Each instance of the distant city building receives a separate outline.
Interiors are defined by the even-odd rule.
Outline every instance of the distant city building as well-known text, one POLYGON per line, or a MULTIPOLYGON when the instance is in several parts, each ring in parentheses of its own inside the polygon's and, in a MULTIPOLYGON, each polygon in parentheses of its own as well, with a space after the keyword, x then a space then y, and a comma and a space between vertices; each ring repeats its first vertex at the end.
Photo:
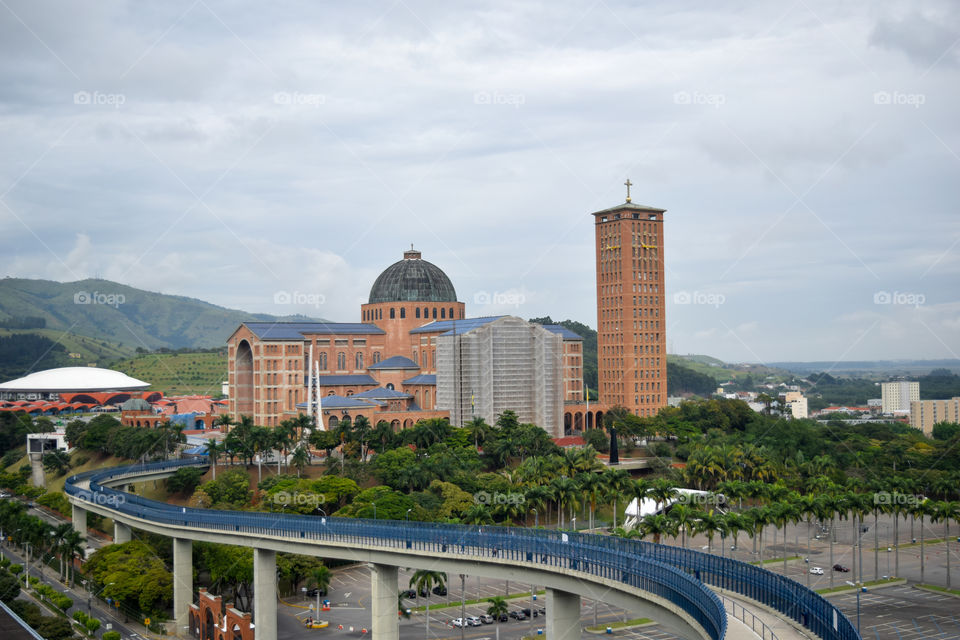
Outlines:
POLYGON ((896 381, 894 382, 886 382, 881 384, 881 404, 883 413, 909 413, 911 409, 911 402, 919 400, 919 382, 911 381, 896 381))
POLYGON ((787 403, 787 406, 790 411, 793 418, 796 419, 808 418, 808 399, 802 396, 787 403))
POLYGON ((931 436, 934 425, 941 422, 960 423, 960 397, 954 397, 950 399, 932 400, 918 400, 910 403, 910 426, 920 430, 926 435, 931 436))
POLYGON ((667 404, 666 345, 663 209, 633 204, 631 199, 627 180, 627 202, 592 214, 595 220, 597 293, 598 373, 599 399, 606 406, 625 406, 630 412, 643 417, 653 416, 667 404))
POLYGON ((877 398, 873 399, 867 399, 867 406, 873 408, 882 409, 883 403, 882 398, 877 398))

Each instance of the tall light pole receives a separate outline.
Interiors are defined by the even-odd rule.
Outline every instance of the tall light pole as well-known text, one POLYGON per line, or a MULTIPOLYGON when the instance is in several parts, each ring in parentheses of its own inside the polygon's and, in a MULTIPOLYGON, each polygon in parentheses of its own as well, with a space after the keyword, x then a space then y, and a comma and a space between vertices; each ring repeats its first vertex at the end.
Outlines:
POLYGON ((856 587, 857 597, 857 627, 858 635, 860 632, 860 599, 861 587, 859 587, 851 581, 845 581, 848 585, 856 587))
POLYGON ((461 623, 460 631, 461 640, 464 640, 465 629, 466 625, 465 610, 465 574, 460 573, 461 583, 461 617, 460 615, 461 623))
POLYGON ((405 513, 405 519, 408 523, 409 521, 409 515, 413 508, 408 508, 405 513))
POLYGON ((377 510, 376 503, 377 502, 373 501, 371 503, 373 507, 374 513, 374 518, 372 519, 376 520, 377 518, 377 510))
POLYGON ((538 510, 535 508, 531 509, 533 510, 535 517, 535 528, 538 528, 538 510))

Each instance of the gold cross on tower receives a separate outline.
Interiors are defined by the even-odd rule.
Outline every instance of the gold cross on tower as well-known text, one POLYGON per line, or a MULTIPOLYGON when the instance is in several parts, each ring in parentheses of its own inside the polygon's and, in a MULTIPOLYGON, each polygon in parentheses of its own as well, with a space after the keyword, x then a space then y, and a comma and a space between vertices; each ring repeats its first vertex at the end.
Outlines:
POLYGON ((627 191, 626 202, 629 203, 633 200, 631 200, 630 191, 630 187, 632 186, 632 182, 628 178, 624 184, 627 188, 627 191))

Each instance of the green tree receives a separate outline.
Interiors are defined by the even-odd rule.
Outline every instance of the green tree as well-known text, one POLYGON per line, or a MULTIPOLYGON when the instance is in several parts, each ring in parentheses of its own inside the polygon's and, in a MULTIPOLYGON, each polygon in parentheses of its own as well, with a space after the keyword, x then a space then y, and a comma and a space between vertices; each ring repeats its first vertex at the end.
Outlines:
POLYGON ((495 596, 487 599, 490 604, 486 611, 486 613, 494 618, 494 619, 499 621, 500 617, 506 615, 508 611, 508 605, 506 599, 502 596, 495 596))
POLYGON ((414 573, 409 582, 409 586, 416 589, 418 593, 426 592, 427 601, 426 606, 426 610, 425 637, 429 638, 430 606, 430 597, 434 586, 444 587, 447 577, 446 573, 436 571, 424 570, 419 570, 414 573))

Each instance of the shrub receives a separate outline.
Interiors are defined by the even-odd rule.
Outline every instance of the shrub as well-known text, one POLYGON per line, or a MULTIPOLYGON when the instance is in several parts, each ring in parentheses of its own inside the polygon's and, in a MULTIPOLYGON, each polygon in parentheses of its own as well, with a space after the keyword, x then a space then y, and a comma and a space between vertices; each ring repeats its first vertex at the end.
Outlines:
POLYGON ((23 570, 23 566, 19 564, 14 564, 9 567, 9 572, 13 574, 13 575, 17 575, 20 574, 23 570))
POLYGON ((92 635, 99 629, 101 625, 101 620, 91 617, 86 620, 85 625, 88 630, 89 634, 92 635))
POLYGON ((101 635, 102 640, 121 640, 121 636, 120 632, 116 631, 107 631, 101 635))

